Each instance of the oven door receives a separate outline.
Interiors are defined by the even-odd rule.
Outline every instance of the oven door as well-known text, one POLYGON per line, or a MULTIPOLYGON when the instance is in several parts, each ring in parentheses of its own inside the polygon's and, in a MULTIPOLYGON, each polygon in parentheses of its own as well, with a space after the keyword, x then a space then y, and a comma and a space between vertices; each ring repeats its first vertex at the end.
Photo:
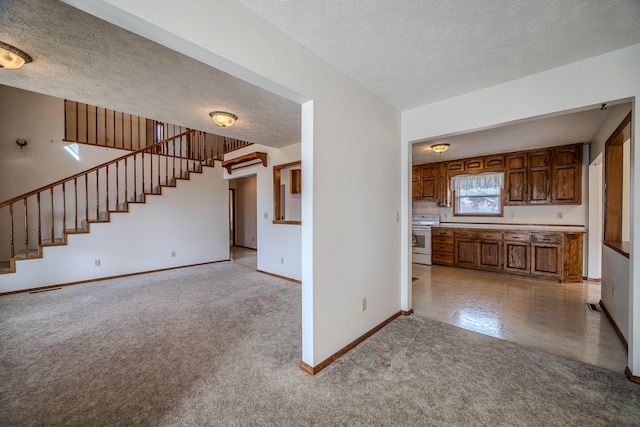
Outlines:
POLYGON ((412 262, 420 264, 431 265, 432 262, 431 257, 431 228, 423 226, 414 226, 412 229, 414 238, 413 239, 414 242, 412 250, 412 262))

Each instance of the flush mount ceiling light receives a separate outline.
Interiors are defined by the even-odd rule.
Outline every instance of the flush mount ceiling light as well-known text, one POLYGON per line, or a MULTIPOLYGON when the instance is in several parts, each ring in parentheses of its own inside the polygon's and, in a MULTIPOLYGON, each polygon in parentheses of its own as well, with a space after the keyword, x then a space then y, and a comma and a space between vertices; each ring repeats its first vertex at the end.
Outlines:
POLYGON ((444 143, 439 143, 441 144, 437 144, 431 145, 431 149, 435 152, 439 154, 443 153, 443 152, 447 151, 450 146, 450 144, 444 143))
POLYGON ((232 126, 238 118, 237 116, 231 113, 220 111, 214 111, 209 114, 212 119, 214 123, 224 128, 232 126))
POLYGON ((26 63, 32 62, 32 58, 27 54, 19 49, 15 47, 0 41, 0 68, 13 69, 17 69, 21 67, 26 63))

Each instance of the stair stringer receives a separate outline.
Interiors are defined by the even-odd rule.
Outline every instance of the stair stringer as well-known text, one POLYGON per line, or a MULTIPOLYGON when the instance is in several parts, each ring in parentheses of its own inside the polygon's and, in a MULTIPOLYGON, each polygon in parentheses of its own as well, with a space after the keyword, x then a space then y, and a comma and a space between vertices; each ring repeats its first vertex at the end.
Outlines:
POLYGON ((15 263, 16 273, 0 275, 0 293, 4 293, 117 276, 229 259, 228 234, 228 181, 224 180, 223 169, 204 167, 201 173, 192 173, 185 179, 178 179, 173 186, 163 186, 158 194, 146 194, 143 202, 127 203, 127 211, 111 211, 108 216, 110 222, 90 222, 89 233, 66 234, 67 245, 42 246, 43 258, 20 260, 15 263), (100 260, 100 266, 95 266, 95 260, 100 260), (175 257, 170 256, 175 251, 175 257))

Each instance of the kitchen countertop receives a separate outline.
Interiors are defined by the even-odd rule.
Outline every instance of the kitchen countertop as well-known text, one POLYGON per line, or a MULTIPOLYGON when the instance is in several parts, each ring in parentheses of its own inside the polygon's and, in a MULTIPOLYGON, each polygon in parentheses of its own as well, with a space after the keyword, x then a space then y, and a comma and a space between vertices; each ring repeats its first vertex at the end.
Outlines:
POLYGON ((480 224, 474 223, 453 223, 441 222, 439 226, 449 228, 465 228, 484 229, 507 230, 521 230, 544 231, 569 232, 586 232, 587 230, 585 226, 558 225, 538 225, 516 224, 492 224, 484 223, 480 224))

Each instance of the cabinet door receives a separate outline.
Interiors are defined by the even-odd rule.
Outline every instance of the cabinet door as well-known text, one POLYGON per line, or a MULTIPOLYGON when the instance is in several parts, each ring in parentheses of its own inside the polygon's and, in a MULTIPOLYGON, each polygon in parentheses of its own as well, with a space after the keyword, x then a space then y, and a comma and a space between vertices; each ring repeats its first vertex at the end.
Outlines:
POLYGON ((420 199, 422 194, 422 190, 421 183, 422 185, 421 170, 421 166, 412 166, 412 199, 420 199))
POLYGON ((438 205, 445 207, 450 207, 450 193, 449 189, 450 181, 447 176, 446 169, 446 163, 441 161, 438 165, 439 178, 438 181, 438 205))
POLYGON ((534 151, 528 153, 528 200, 530 204, 551 204, 551 165, 550 161, 551 155, 551 150, 546 149, 534 151))
POLYGON ((478 267, 487 270, 494 270, 498 271, 502 269, 502 242, 493 240, 482 240, 477 243, 478 251, 478 256, 477 261, 478 267))
POLYGON ((582 144, 577 144, 554 148, 552 176, 552 204, 581 204, 582 162, 582 144))
POLYGON ((454 246, 454 261, 456 266, 465 267, 476 267, 476 244, 475 240, 471 240, 462 238, 456 238, 454 246))
POLYGON ((438 193, 438 166, 434 164, 427 165, 423 165, 421 173, 422 175, 422 199, 426 200, 437 201, 438 193))
POLYGON ((532 256, 531 273, 537 275, 560 280, 562 277, 562 244, 531 243, 531 248, 532 256))
POLYGON ((504 241, 503 248, 504 246, 504 271, 512 273, 530 273, 531 269, 530 251, 530 245, 528 242, 516 241, 504 241))
POLYGON ((457 160, 455 161, 450 161, 446 163, 446 170, 452 172, 460 172, 464 171, 464 161, 462 160, 457 160))
POLYGON ((563 252, 564 256, 564 282, 577 283, 582 282, 583 272, 583 235, 580 233, 565 233, 564 238, 563 252))
POLYGON ((528 188, 527 153, 512 153, 506 155, 505 188, 505 205, 522 205, 527 203, 528 199, 528 188))
POLYGON ((487 169, 493 169, 502 170, 504 167, 505 163, 505 159, 504 155, 500 154, 498 155, 494 155, 485 157, 484 162, 484 168, 487 169))
POLYGON ((473 158, 465 159, 464 162, 464 171, 479 171, 483 170, 484 166, 484 158, 480 157, 478 158, 473 158))

